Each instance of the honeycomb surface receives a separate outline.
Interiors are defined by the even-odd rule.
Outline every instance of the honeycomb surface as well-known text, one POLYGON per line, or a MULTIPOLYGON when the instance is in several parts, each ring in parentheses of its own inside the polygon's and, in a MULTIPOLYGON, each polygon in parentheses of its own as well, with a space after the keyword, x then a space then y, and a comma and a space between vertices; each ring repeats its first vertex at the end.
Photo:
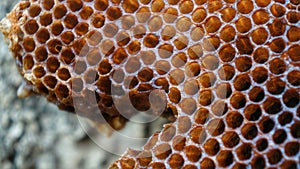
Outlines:
POLYGON ((120 168, 124 169, 145 168, 161 169, 166 168, 200 169, 231 168, 237 169, 248 168, 299 168, 300 152, 300 106, 299 102, 300 82, 300 0, 292 0, 135 0, 23 0, 16 7, 2 22, 1 30, 10 41, 10 46, 21 74, 34 92, 45 96, 50 101, 55 103, 62 109, 77 113, 99 123, 108 122, 114 129, 121 129, 132 116, 141 111, 166 117, 175 122, 166 125, 162 131, 153 135, 141 151, 129 150, 115 163, 111 165, 112 169, 120 168), (100 113, 103 118, 98 119, 100 113))

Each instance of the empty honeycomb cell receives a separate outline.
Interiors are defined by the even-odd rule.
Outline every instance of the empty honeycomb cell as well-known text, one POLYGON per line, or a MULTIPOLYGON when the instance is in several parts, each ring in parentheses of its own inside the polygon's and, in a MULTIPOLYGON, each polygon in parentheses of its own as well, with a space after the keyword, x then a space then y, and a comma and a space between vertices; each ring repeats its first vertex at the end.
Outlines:
POLYGON ((80 92, 83 88, 84 87, 83 84, 84 86, 82 79, 80 78, 72 78, 70 82, 70 86, 72 91, 76 92, 80 92))
POLYGON ((238 50, 240 54, 247 54, 249 55, 253 53, 253 46, 249 38, 250 37, 245 36, 241 36, 237 38, 235 44, 236 42, 236 47, 238 50))
POLYGON ((300 148, 299 142, 295 141, 291 141, 291 142, 286 143, 284 149, 286 155, 289 156, 294 156, 298 154, 299 152, 299 146, 300 148))
POLYGON ((63 31, 64 29, 64 27, 60 21, 55 21, 51 26, 51 33, 55 35, 56 36, 60 35, 63 31))
POLYGON ((205 157, 205 159, 204 157, 200 163, 200 168, 203 169, 215 169, 216 167, 215 163, 214 162, 214 161, 207 157, 205 157))
POLYGON ((278 122, 281 123, 279 124, 283 126, 290 123, 291 122, 293 118, 293 114, 289 112, 286 111, 282 113, 278 116, 278 122))
POLYGON ((260 66, 256 67, 256 68, 252 70, 251 74, 253 79, 255 82, 260 84, 265 82, 267 80, 268 76, 268 72, 266 68, 262 67, 258 67, 260 66))
POLYGON ((52 19, 52 14, 50 13, 45 13, 41 15, 39 21, 41 25, 46 26, 50 25, 51 24, 53 20, 52 19))
POLYGON ((287 137, 287 132, 286 134, 285 130, 281 129, 277 129, 279 130, 276 130, 272 137, 274 142, 277 144, 279 144, 283 143, 286 139, 287 137))
POLYGON ((288 12, 286 16, 287 20, 291 23, 296 23, 300 20, 300 16, 299 12, 293 11, 289 11, 291 12, 288 12))
POLYGON ((253 10, 254 6, 253 2, 250 0, 242 0, 237 3, 237 8, 239 12, 243 14, 247 14, 251 12, 253 10))
POLYGON ((220 59, 224 62, 229 62, 233 60, 236 54, 236 52, 234 48, 229 44, 227 44, 222 47, 221 48, 219 51, 219 55, 220 59))
POLYGON ((250 75, 244 74, 240 74, 236 76, 233 82, 234 84, 234 88, 239 91, 243 91, 249 89, 251 85, 251 80, 249 76, 250 75))
POLYGON ((218 163, 219 166, 222 167, 226 167, 232 164, 234 159, 232 152, 229 150, 223 150, 217 155, 216 159, 218 163))
POLYGON ((199 126, 195 127, 189 132, 189 135, 191 139, 194 143, 201 144, 204 142, 207 136, 207 132, 206 134, 205 128, 204 130, 203 127, 199 126))
POLYGON ((60 68, 57 72, 57 76, 62 80, 67 81, 69 79, 70 79, 71 76, 69 70, 66 68, 60 68))
POLYGON ((252 154, 252 145, 249 143, 243 143, 242 145, 238 147, 236 151, 237 155, 240 160, 247 160, 251 158, 252 154))
POLYGON ((206 142, 205 142, 203 146, 204 150, 209 156, 213 156, 217 154, 220 150, 220 146, 217 140, 213 138, 208 139, 206 142))
POLYGON ((283 99, 282 97, 284 104, 288 107, 294 107, 298 105, 299 103, 300 98, 299 95, 298 91, 295 89, 290 89, 286 91, 285 92, 283 95, 283 99))
POLYGON ((24 37, 23 43, 24 44, 22 44, 24 49, 25 49, 26 52, 30 52, 34 51, 34 50, 36 46, 33 38, 27 37, 25 39, 24 37))
POLYGON ((60 64, 59 60, 55 57, 49 57, 46 62, 47 70, 52 73, 55 73, 58 68, 59 68, 60 64))
POLYGON ((256 11, 255 11, 252 16, 253 22, 258 25, 261 25, 267 23, 269 20, 270 19, 269 12, 263 9, 261 9, 256 11))
POLYGON ((37 32, 39 28, 39 26, 36 21, 32 19, 33 20, 28 20, 24 25, 25 30, 27 34, 33 34, 37 32))
POLYGON ((69 91, 68 87, 62 84, 61 84, 57 85, 57 86, 55 90, 55 92, 58 98, 60 99, 67 98, 69 95, 69 91))
POLYGON ((179 154, 175 153, 171 155, 168 161, 171 168, 171 169, 175 169, 180 168, 182 167, 184 163, 184 158, 179 154))
POLYGON ((209 119, 209 111, 205 108, 199 108, 196 112, 194 116, 194 119, 197 124, 201 124, 204 125, 209 119))
POLYGON ((152 80, 153 76, 153 70, 152 70, 149 68, 146 67, 144 68, 143 69, 139 71, 138 76, 139 80, 143 82, 147 82, 152 80))
MULTIPOLYGON (((137 59, 139 58, 134 57, 130 57, 127 62, 125 66, 125 68, 126 72, 131 73, 133 73, 137 71, 141 68, 141 64, 139 60, 137 59)), ((107 72, 106 70, 105 72, 107 72)))
POLYGON ((191 128, 191 124, 192 125, 190 120, 189 117, 185 116, 181 116, 183 117, 179 117, 178 120, 178 133, 185 133, 191 128))
POLYGON ((254 102, 259 102, 263 100, 265 96, 264 88, 263 90, 261 87, 256 86, 251 89, 250 90, 248 93, 249 97, 250 100, 254 102))
POLYGON ((202 106, 208 106, 214 101, 215 97, 212 91, 208 89, 206 90, 204 90, 200 91, 198 101, 202 106))
POLYGON ((261 27, 260 27, 256 29, 251 32, 251 37, 254 43, 256 43, 258 45, 264 44, 267 40, 269 36, 269 34, 265 28, 261 27))
POLYGON ((284 45, 286 45, 284 40, 281 38, 277 38, 273 40, 271 41, 273 42, 270 42, 269 46, 272 51, 276 53, 280 53, 284 50, 286 46, 284 45))
POLYGON ((222 23, 221 22, 219 18, 215 16, 210 16, 212 17, 207 18, 205 24, 205 28, 207 33, 214 33, 218 31, 221 26, 222 23))
POLYGON ((268 81, 267 81, 266 85, 268 92, 269 92, 274 95, 276 95, 280 94, 284 91, 286 83, 278 77, 275 77, 273 78, 268 81))
POLYGON ((154 151, 154 154, 157 158, 162 160, 165 159, 171 154, 172 150, 169 144, 165 143, 163 143, 155 147, 153 151, 154 151))
POLYGON ((42 66, 36 66, 35 68, 34 66, 33 73, 36 78, 42 78, 46 73, 46 72, 42 66))
POLYGON ((222 1, 220 0, 217 0, 213 1, 208 1, 207 8, 210 14, 211 13, 216 12, 217 11, 223 7, 222 1))
POLYGON ((269 150, 267 154, 268 162, 271 164, 275 164, 279 163, 282 159, 282 154, 280 150, 278 149, 271 149, 273 150, 269 150))
POLYGON ((222 137, 222 141, 225 147, 232 148, 238 145, 240 141, 240 139, 237 133, 233 131, 228 131, 230 132, 225 132, 223 136, 222 137))
POLYGON ((48 75, 43 78, 43 82, 48 88, 53 89, 54 89, 57 83, 57 79, 53 76, 52 75, 48 75))
POLYGON ((173 56, 171 60, 172 65, 176 67, 177 68, 181 67, 185 65, 187 61, 187 57, 185 53, 184 52, 180 52, 174 55, 173 56))
POLYGON ((228 106, 226 102, 225 104, 225 102, 221 100, 218 100, 216 101, 212 104, 211 109, 212 113, 216 116, 223 116, 228 110, 228 106))
POLYGON ((86 71, 84 75, 84 81, 88 84, 92 84, 98 80, 99 76, 97 71, 92 69, 90 69, 86 71))
POLYGON ((43 46, 38 47, 35 51, 35 56, 34 54, 36 61, 40 62, 44 61, 48 58, 48 54, 47 49, 43 46))
POLYGON ((300 61, 300 45, 298 44, 296 44, 292 46, 288 49, 288 54, 291 60, 295 62, 296 62, 300 61))
MULTIPOLYGON (((198 44, 191 46, 188 50, 188 55, 189 55, 191 59, 195 59, 200 57, 203 54, 202 47, 200 44, 198 44)), ((187 37, 183 35, 181 35, 177 37, 174 41, 174 43, 173 43, 178 50, 181 50, 186 48, 189 42, 187 37)))
POLYGON ((152 168, 155 169, 166 169, 165 165, 163 164, 165 163, 157 162, 152 162, 151 165, 152 168))
POLYGON ((252 140, 253 139, 257 136, 258 132, 256 125, 253 123, 246 123, 248 124, 244 124, 241 129, 241 132, 244 138, 248 140, 252 140))
POLYGON ((268 49, 263 47, 260 47, 258 48, 254 51, 253 58, 255 62, 263 64, 264 63, 267 61, 268 61, 269 57, 269 53, 268 49))
POLYGON ((165 4, 163 0, 153 0, 153 2, 151 4, 151 8, 152 12, 160 12, 164 9, 165 5, 165 4))
POLYGON ((171 102, 175 103, 179 103, 179 102, 181 99, 181 94, 179 90, 177 88, 173 87, 169 89, 171 90, 170 91, 168 95, 171 102))
POLYGON ((228 126, 234 129, 240 127, 243 122, 243 120, 244 120, 242 115, 238 112, 237 111, 233 111, 233 112, 228 113, 226 117, 226 122, 228 126))
POLYGON ((76 74, 82 74, 87 68, 86 62, 84 61, 79 60, 75 62, 74 66, 74 70, 76 74))
POLYGON ((199 90, 199 86, 198 81, 194 79, 191 79, 189 80, 184 83, 183 91, 187 94, 190 95, 194 95, 197 94, 199 90))
POLYGON ((200 148, 196 146, 192 145, 188 145, 190 146, 186 146, 184 149, 184 151, 189 161, 193 162, 197 162, 201 157, 202 156, 202 152, 200 148))
POLYGON ((207 88, 214 86, 214 85, 216 81, 217 80, 215 75, 213 74, 215 73, 210 72, 206 72, 202 74, 201 74, 199 78, 199 81, 202 87, 207 88))
POLYGON ((75 31, 77 35, 82 36, 86 34, 89 30, 89 24, 84 22, 82 22, 76 25, 78 26, 75 27, 75 31))
POLYGON ((224 132, 225 128, 225 124, 222 119, 220 119, 214 118, 216 119, 212 119, 208 124, 206 128, 210 135, 215 136, 221 135, 224 132))
POLYGON ((178 12, 176 8, 168 7, 170 8, 168 8, 164 11, 163 18, 166 23, 172 23, 176 20, 178 16, 178 12))
POLYGON ((71 49, 63 49, 60 56, 63 63, 68 64, 69 64, 73 63, 75 59, 74 60, 75 56, 71 49))
POLYGON ((40 94, 44 94, 48 95, 49 94, 49 90, 47 88, 41 81, 37 81, 36 86, 36 87, 39 93, 40 92, 42 93, 40 94))
POLYGON ((267 149, 268 147, 268 140, 264 138, 260 138, 256 143, 256 149, 259 151, 263 151, 267 149))
POLYGON ((203 21, 204 21, 205 17, 206 19, 207 14, 205 9, 200 7, 198 7, 198 8, 194 10, 191 16, 193 21, 197 23, 199 23, 203 21))
POLYGON ((49 51, 53 54, 59 54, 62 49, 62 42, 60 40, 56 39, 52 39, 48 41, 47 46, 49 51))
POLYGON ((219 67, 218 74, 220 79, 225 80, 227 81, 232 79, 235 74, 235 70, 233 66, 229 65, 223 65, 220 69, 219 67))
POLYGON ((266 113, 267 112, 269 114, 275 114, 279 113, 282 109, 282 106, 280 100, 274 97, 268 97, 263 103, 263 107, 266 113))
POLYGON ((184 72, 182 70, 178 69, 175 69, 171 71, 168 75, 170 83, 174 85, 178 85, 182 83, 184 81, 185 77, 184 72))
POLYGON ((248 17, 242 16, 235 22, 235 23, 237 31, 241 33, 245 33, 249 31, 252 27, 252 25, 251 21, 248 17))
POLYGON ((227 7, 222 10, 221 11, 221 17, 223 21, 228 22, 232 21, 235 17, 236 15, 236 10, 233 8, 231 7, 227 7))
POLYGON ((38 5, 36 5, 32 4, 29 9, 28 11, 29 15, 33 18, 39 16, 39 15, 41 11, 41 7, 38 5))
POLYGON ((218 68, 219 64, 219 59, 214 55, 209 55, 205 56, 202 60, 202 67, 209 70, 214 70, 218 68))
POLYGON ((247 106, 244 110, 244 114, 246 119, 250 121, 255 121, 259 119, 262 113, 262 111, 259 105, 253 104, 251 104, 247 106))
POLYGON ((300 28, 295 26, 291 26, 288 31, 287 34, 287 36, 290 42, 296 42, 300 40, 300 28))
POLYGON ((300 131, 299 130, 300 126, 300 122, 299 121, 295 121, 294 124, 293 123, 290 129, 291 135, 295 138, 300 138, 300 131))
POLYGON ((79 13, 80 17, 85 20, 86 20, 92 15, 94 11, 92 10, 94 9, 89 6, 84 6, 80 12, 79 13))
POLYGON ((190 62, 186 64, 185 68, 185 72, 187 76, 191 77, 198 76, 201 70, 200 69, 200 64, 199 66, 198 62, 190 62))
POLYGON ((176 128, 175 126, 170 124, 171 125, 166 125, 163 130, 161 134, 160 139, 162 141, 168 142, 169 141, 175 136, 176 132, 176 128))
POLYGON ((265 168, 266 167, 266 163, 264 157, 260 155, 255 156, 251 161, 251 164, 252 168, 265 168))
POLYGON ((275 123, 271 118, 267 117, 263 117, 259 122, 258 124, 260 129, 263 133, 268 133, 272 130, 275 125, 275 123))

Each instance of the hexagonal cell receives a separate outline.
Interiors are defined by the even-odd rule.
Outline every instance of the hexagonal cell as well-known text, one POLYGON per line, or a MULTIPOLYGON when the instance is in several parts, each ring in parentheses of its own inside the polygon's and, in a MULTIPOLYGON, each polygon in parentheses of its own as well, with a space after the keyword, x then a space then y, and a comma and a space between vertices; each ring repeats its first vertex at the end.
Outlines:
POLYGON ((179 154, 175 153, 171 155, 168 161, 169 164, 172 169, 179 168, 181 168, 182 167, 184 163, 184 158, 179 154))
POLYGON ((220 150, 220 146, 217 140, 213 138, 208 139, 206 142, 205 142, 203 147, 206 153, 207 154, 211 156, 213 156, 217 154, 220 150))

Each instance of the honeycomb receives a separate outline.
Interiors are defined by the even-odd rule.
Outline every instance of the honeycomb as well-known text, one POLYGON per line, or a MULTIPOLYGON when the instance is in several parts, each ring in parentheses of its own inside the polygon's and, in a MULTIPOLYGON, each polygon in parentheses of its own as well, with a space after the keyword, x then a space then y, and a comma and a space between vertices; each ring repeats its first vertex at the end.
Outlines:
POLYGON ((18 69, 33 92, 44 96, 51 102, 57 104, 60 109, 78 113, 97 123, 108 123, 115 129, 121 129, 129 119, 140 111, 165 117, 173 121, 151 137, 141 151, 129 150, 117 161, 111 165, 112 169, 154 168, 153 169, 174 168, 192 169, 237 168, 300 168, 300 95, 300 26, 300 0, 292 0, 135 0, 22 0, 8 16, 1 21, 0 29, 10 42, 10 48, 14 55, 18 69))

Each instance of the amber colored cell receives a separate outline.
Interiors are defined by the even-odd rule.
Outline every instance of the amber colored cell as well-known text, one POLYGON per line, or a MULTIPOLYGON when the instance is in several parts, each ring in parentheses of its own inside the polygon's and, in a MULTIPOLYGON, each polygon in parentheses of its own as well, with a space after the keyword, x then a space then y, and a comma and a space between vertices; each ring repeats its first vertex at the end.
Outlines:
POLYGON ((106 15, 109 20, 113 21, 118 19, 122 16, 122 12, 120 8, 113 6, 111 7, 109 7, 106 12, 106 15))
POLYGON ((32 34, 36 33, 39 28, 39 27, 36 21, 34 20, 31 20, 27 21, 24 25, 24 26, 26 33, 31 34, 32 34))
POLYGON ((216 86, 216 94, 219 98, 224 99, 230 97, 230 96, 232 92, 231 85, 228 83, 222 83, 216 86))
POLYGON ((209 123, 208 122, 207 129, 210 135, 215 136, 217 136, 223 134, 223 133, 225 129, 225 124, 222 119, 220 119, 214 118, 216 119, 212 119, 209 123))
POLYGON ((61 4, 60 5, 56 5, 53 12, 54 16, 56 19, 60 19, 64 17, 67 12, 67 7, 66 9, 65 5, 61 4))
POLYGON ((284 160, 280 166, 282 168, 287 168, 285 169, 291 168, 296 169, 297 167, 297 163, 295 161, 289 160, 284 160))
POLYGON ((171 61, 172 65, 176 67, 177 68, 181 67, 185 65, 187 61, 187 57, 185 53, 181 52, 176 54, 172 57, 171 61))
POLYGON ((181 151, 183 150, 185 146, 186 138, 180 135, 175 136, 172 140, 172 146, 174 150, 181 151))
POLYGON ((259 102, 264 99, 265 95, 264 89, 263 89, 260 87, 256 86, 254 87, 249 91, 248 96, 249 94, 249 99, 254 102, 259 102))
POLYGON ((154 151, 155 156, 159 159, 165 159, 171 154, 172 150, 169 144, 165 143, 161 144, 155 147, 153 151, 154 151))
POLYGON ((183 71, 179 69, 174 69, 176 70, 173 70, 168 74, 169 78, 171 84, 175 85, 179 85, 180 84, 184 81, 185 77, 184 73, 183 71))
POLYGON ((273 40, 269 45, 270 48, 273 52, 277 53, 281 53, 285 48, 285 44, 286 45, 284 40, 281 38, 277 38, 273 40))
POLYGON ((42 66, 38 66, 33 69, 33 73, 36 78, 42 78, 46 73, 43 67, 42 66))
POLYGON ((288 49, 288 54, 291 60, 295 62, 296 62, 300 61, 300 45, 298 44, 296 44, 292 46, 288 49))
POLYGON ((208 1, 208 5, 207 8, 209 12, 209 13, 213 13, 218 11, 218 10, 222 8, 223 5, 221 0, 216 0, 212 1, 208 1))
POLYGON ((277 17, 281 17, 285 14, 286 10, 286 8, 279 4, 273 4, 270 9, 271 12, 273 16, 277 17))
POLYGON ((154 83, 155 85, 160 86, 161 86, 161 87, 167 94, 169 91, 169 84, 166 78, 162 77, 157 79, 156 79, 154 83))
POLYGON ((259 151, 265 151, 263 150, 267 149, 268 145, 268 140, 264 138, 259 139, 256 143, 256 149, 259 151))
POLYGON ((67 0, 67 5, 71 11, 75 12, 81 9, 83 5, 83 2, 80 0, 67 0))
POLYGON ((212 113, 216 116, 223 116, 228 110, 228 106, 226 102, 225 104, 225 102, 221 100, 218 100, 216 101, 212 104, 211 109, 212 113))
POLYGON ((185 116, 182 116, 177 119, 178 125, 177 123, 178 127, 177 125, 178 131, 178 133, 185 133, 190 129, 192 125, 190 120, 189 117, 185 116))
POLYGON ((23 64, 24 70, 30 70, 34 65, 34 61, 32 55, 29 54, 27 55, 23 58, 23 64))
POLYGON ((194 8, 194 4, 193 1, 189 0, 188 0, 181 2, 179 5, 179 9, 182 14, 187 14, 191 12, 192 12, 193 8, 194 8))
POLYGON ((268 72, 266 68, 262 67, 256 67, 256 68, 252 70, 251 74, 253 79, 255 82, 260 84, 265 82, 268 78, 268 72))
POLYGON ((202 152, 201 149, 196 146, 192 145, 188 146, 187 145, 184 149, 184 151, 189 161, 193 162, 197 162, 201 157, 202 152))
POLYGON ((264 24, 269 21, 270 18, 269 13, 268 11, 261 9, 262 10, 258 10, 253 13, 252 18, 255 24, 260 25, 264 24))
POLYGON ((235 22, 235 23, 237 31, 241 33, 245 33, 249 31, 252 27, 252 25, 251 21, 248 17, 242 16, 235 22))
POLYGON ((58 70, 57 73, 58 77, 62 80, 67 81, 71 76, 68 69, 66 68, 62 68, 58 70))
POLYGON ((122 168, 127 169, 134 169, 135 163, 135 161, 131 158, 124 158, 126 159, 121 159, 120 164, 122 168))
POLYGON ((297 106, 299 103, 300 98, 299 93, 296 89, 290 89, 286 91, 285 92, 283 95, 283 99, 282 97, 284 104, 288 107, 292 107, 290 108, 297 106))
POLYGON ((59 68, 60 64, 60 63, 56 57, 49 57, 47 60, 46 64, 47 66, 48 71, 53 72, 51 73, 57 72, 55 71, 59 68))
POLYGON ((298 154, 300 147, 299 143, 295 141, 291 141, 291 142, 286 143, 284 148, 285 152, 286 155, 289 156, 294 156, 298 154))
POLYGON ((25 49, 26 52, 30 52, 34 51, 34 50, 36 46, 33 38, 27 37, 25 39, 24 37, 23 43, 24 44, 22 44, 24 49, 25 49))
POLYGON ((235 28, 229 25, 227 25, 221 29, 220 33, 220 37, 223 41, 228 42, 229 42, 235 39, 236 33, 235 29, 233 29, 235 28))
POLYGON ((184 165, 183 168, 184 169, 197 169, 197 167, 195 165, 191 164, 186 164, 188 165, 184 165))
POLYGON ((221 12, 221 17, 223 21, 228 22, 232 21, 236 15, 236 10, 234 8, 228 7, 226 8, 224 8, 221 12))
POLYGON ((147 68, 143 68, 143 69, 139 71, 138 76, 139 80, 143 81, 141 82, 146 82, 152 80, 153 76, 153 71, 151 69, 146 67, 147 68))
POLYGON ((279 36, 283 35, 286 29, 286 22, 284 20, 280 19, 275 19, 272 23, 268 24, 268 26, 271 36, 279 36))
POLYGON ((230 132, 226 132, 222 137, 222 141, 225 146, 225 147, 232 148, 239 144, 240 140, 239 136, 236 132, 232 131, 228 131, 230 132))
POLYGON ((214 162, 214 161, 207 157, 205 157, 205 159, 204 157, 200 163, 200 168, 203 169, 215 169, 216 167, 215 163, 214 162))
POLYGON ((272 0, 255 0, 255 3, 260 7, 265 7, 269 5, 271 1, 272 0))
POLYGON ((203 44, 202 45, 204 50, 209 51, 215 51, 219 48, 220 44, 220 39, 218 37, 214 36, 212 37, 206 38, 203 40, 203 44))
POLYGON ((275 114, 279 113, 282 109, 282 106, 280 100, 276 98, 272 97, 268 97, 263 103, 263 107, 266 113, 271 114, 275 114))
POLYGON ((235 70, 233 66, 229 65, 223 65, 220 69, 219 67, 218 74, 220 79, 225 80, 227 81, 232 79, 235 74, 235 70))
POLYGON ((197 23, 199 23, 203 21, 204 21, 205 17, 206 19, 207 14, 205 9, 200 7, 200 8, 195 9, 192 14, 192 20, 197 23))
POLYGON ((161 141, 163 141, 167 142, 172 140, 172 139, 175 135, 176 131, 176 127, 173 125, 166 125, 163 130, 160 137, 161 141))
POLYGON ((147 7, 142 7, 137 11, 136 16, 137 19, 139 21, 137 22, 144 23, 150 18, 151 14, 150 9, 147 7))
POLYGON ((250 57, 238 57, 235 61, 236 69, 240 71, 241 72, 245 72, 249 70, 252 66, 252 61, 250 57))
POLYGON ((288 12, 286 17, 289 22, 292 23, 296 23, 300 20, 300 16, 299 12, 293 11, 289 11, 291 12, 288 12))
POLYGON ((207 88, 211 87, 215 84, 216 80, 216 75, 215 77, 214 73, 210 72, 208 72, 201 74, 201 75, 199 79, 200 84, 205 88, 207 88))
POLYGON ((183 166, 184 162, 184 161, 183 157, 179 154, 174 153, 174 154, 171 155, 168 162, 169 162, 169 164, 171 168, 171 169, 175 169, 180 168, 183 166))
POLYGON ((105 17, 101 14, 99 13, 97 13, 93 15, 92 24, 95 28, 100 28, 104 25, 105 21, 105 17))
POLYGON ((224 167, 226 167, 232 164, 234 159, 233 160, 233 155, 231 151, 229 150, 223 150, 217 155, 216 159, 219 165, 219 166, 224 167))
MULTIPOLYGON (((187 46, 189 42, 188 38, 186 36, 182 35, 181 35, 175 39, 173 44, 174 44, 177 49, 180 50, 185 49, 187 46)), ((201 45, 195 44, 197 45, 191 46, 188 50, 188 55, 189 55, 191 59, 194 59, 201 56, 199 56, 200 54, 202 57, 202 49, 201 45)))
POLYGON ((56 39, 51 39, 53 40, 48 41, 47 46, 48 46, 48 50, 53 54, 57 54, 60 53, 61 49, 62 51, 62 44, 60 40, 56 39))
POLYGON ((248 124, 244 124, 241 129, 241 132, 244 138, 248 140, 252 140, 257 136, 258 132, 258 130, 255 124, 251 123, 246 123, 248 124))
POLYGON ((236 76, 233 82, 234 82, 234 88, 239 91, 243 91, 249 89, 251 85, 251 80, 249 76, 250 75, 244 74, 240 74, 236 76))
POLYGON ((166 26, 162 29, 161 36, 163 40, 167 41, 171 39, 176 35, 176 31, 174 27, 169 25, 166 26))
POLYGON ((77 35, 82 36, 86 34, 89 30, 89 24, 84 22, 79 23, 75 28, 75 31, 77 35))
POLYGON ((134 12, 139 8, 139 4, 137 0, 125 0, 122 2, 122 6, 125 11, 129 13, 133 13, 134 12))
POLYGON ((276 95, 280 94, 284 91, 286 83, 278 77, 275 77, 273 78, 268 81, 267 81, 266 85, 267 89, 271 94, 276 95))
POLYGON ((157 162, 153 162, 152 164, 151 162, 151 167, 154 169, 166 169, 165 165, 163 163, 157 162))
POLYGON ((89 17, 93 14, 94 11, 92 10, 94 9, 89 6, 84 6, 80 12, 79 11, 79 15, 80 15, 82 19, 86 20, 90 18, 89 17))
POLYGON ((62 49, 61 58, 62 62, 66 64, 71 64, 74 60, 75 56, 71 49, 64 49, 63 51, 62 49))
POLYGON ((164 12, 163 17, 164 21, 168 23, 172 23, 176 20, 178 16, 178 12, 176 8, 175 8, 169 7, 171 8, 167 8, 164 12))
POLYGON ((293 114, 289 112, 286 111, 282 113, 278 116, 278 123, 279 121, 280 125, 285 126, 285 125, 290 123, 291 122, 293 118, 293 114))
POLYGON ((40 47, 38 47, 35 51, 35 59, 39 62, 45 61, 48 57, 48 53, 46 48, 42 46, 40 47))
POLYGON ((273 150, 269 150, 267 154, 268 162, 271 164, 276 164, 282 160, 282 154, 280 150, 278 149, 271 149, 273 150))
POLYGON ((177 88, 173 87, 169 89, 171 90, 170 91, 168 95, 171 102, 178 103, 179 103, 180 99, 181 99, 181 95, 179 90, 177 88))
POLYGON ((185 72, 187 76, 192 77, 199 75, 200 71, 200 64, 199 66, 198 62, 189 62, 185 67, 185 72))
POLYGON ((200 91, 199 97, 198 100, 201 105, 206 106, 210 105, 213 101, 214 101, 215 97, 212 92, 211 90, 202 90, 204 91, 200 91))
POLYGON ((157 36, 153 34, 148 34, 144 39, 143 43, 146 47, 151 48, 152 48, 156 47, 159 42, 159 40, 157 36))
POLYGON ((32 4, 28 10, 29 15, 34 18, 35 17, 36 17, 40 14, 41 10, 41 9, 39 5, 32 4))
POLYGON ((251 12, 253 10, 254 6, 253 2, 250 0, 242 0, 238 2, 237 7, 238 11, 243 14, 247 14, 251 12))
POLYGON ((242 160, 247 160, 251 158, 252 154, 252 145, 248 143, 245 143, 243 144, 237 148, 236 152, 239 159, 242 160))
POLYGON ((205 152, 209 155, 212 156, 216 155, 219 151, 220 150, 220 146, 217 140, 213 138, 208 139, 206 142, 205 142, 203 147, 205 152))
POLYGON ((95 10, 96 9, 100 11, 104 11, 108 6, 108 0, 96 0, 94 3, 95 10))
POLYGON ((125 66, 125 68, 126 72, 131 73, 133 73, 139 70, 141 66, 141 64, 139 60, 135 57, 130 57, 127 62, 125 66))
POLYGON ((57 79, 53 76, 50 75, 46 76, 43 78, 44 85, 45 84, 48 88, 53 89, 54 89, 57 83, 57 79))
POLYGON ((69 13, 71 14, 67 14, 64 18, 64 24, 67 28, 72 29, 78 24, 77 16, 73 14, 69 13))
POLYGON ((151 8, 152 12, 161 12, 165 6, 165 4, 163 0, 154 0, 151 5, 151 8))
POLYGON ((236 54, 236 52, 234 48, 229 44, 225 45, 219 50, 219 56, 223 62, 229 62, 233 60, 236 54))
POLYGON ((228 126, 234 129, 240 127, 243 122, 243 117, 239 112, 235 111, 233 112, 231 112, 227 114, 226 118, 226 122, 228 126))
POLYGON ((189 135, 191 139, 194 143, 201 144, 204 142, 207 136, 206 132, 205 131, 201 126, 196 126, 198 127, 194 127, 190 132, 189 135))
POLYGON ((148 23, 148 28, 150 32, 156 32, 161 29, 161 28, 163 25, 163 21, 161 17, 159 16, 155 16, 151 18, 148 23))
POLYGON ((52 22, 52 14, 50 13, 45 13, 41 15, 39 20, 41 25, 46 26, 50 25, 52 22))
POLYGON ((141 45, 139 41, 135 40, 136 41, 132 41, 127 47, 127 50, 129 54, 137 54, 141 49, 141 45))
POLYGON ((70 93, 68 87, 62 84, 58 84, 60 85, 57 85, 57 87, 55 91, 58 98, 60 99, 67 98, 68 97, 70 93))
POLYGON ((55 21, 51 26, 51 33, 55 35, 56 36, 60 35, 63 31, 64 29, 64 27, 62 23, 58 21, 55 21))
POLYGON ((288 31, 287 34, 287 36, 290 42, 296 42, 300 40, 300 28, 295 26, 291 26, 288 31))
POLYGON ((261 28, 258 28, 252 31, 251 33, 251 37, 253 42, 259 45, 264 44, 267 40, 269 36, 269 34, 265 28, 259 27, 261 28))
POLYGON ((208 18, 207 19, 205 23, 205 28, 208 33, 213 33, 217 31, 218 31, 221 26, 222 23, 221 22, 219 18, 215 16, 212 16, 208 18))
MULTIPOLYGON (((114 43, 110 40, 107 39, 107 40, 102 41, 101 46, 101 50, 103 54, 107 56, 113 53, 115 49, 114 43)), ((120 49, 118 50, 124 51, 124 49, 120 49)))
POLYGON ((180 0, 168 0, 168 3, 172 5, 176 5, 180 0))
POLYGON ((265 117, 261 119, 258 124, 260 129, 263 133, 269 133, 273 128, 275 124, 275 122, 271 119, 269 117, 265 117))
POLYGON ((236 46, 240 54, 250 54, 248 55, 252 54, 253 50, 253 46, 249 38, 250 37, 244 36, 240 36, 242 37, 238 37, 236 41, 236 46))
POLYGON ((123 46, 127 45, 130 41, 130 36, 127 32, 123 31, 119 32, 116 36, 116 41, 118 45, 122 47, 123 46))
POLYGON ((65 31, 67 32, 63 32, 61 35, 61 38, 64 43, 66 44, 70 44, 72 41, 73 43, 73 41, 75 37, 75 35, 70 31, 65 31))
POLYGON ((293 70, 287 74, 287 79, 290 84, 294 86, 299 86, 300 84, 300 71, 296 70, 293 70))
MULTIPOLYGON (((197 42, 201 39, 203 38, 204 34, 204 28, 202 26, 198 26, 193 28, 192 28, 190 32, 190 37, 193 41, 197 42)), ((220 44, 220 41, 219 42, 220 44)))
POLYGON ((269 57, 269 52, 267 48, 260 47, 258 48, 254 51, 253 58, 255 62, 263 64, 264 63, 267 61, 268 61, 269 57))
POLYGON ((142 151, 142 152, 138 154, 137 159, 140 165, 143 166, 148 166, 149 164, 152 160, 152 156, 151 152, 147 151, 142 151))
POLYGON ((202 124, 205 124, 209 119, 209 111, 207 109, 203 108, 199 108, 196 112, 194 118, 196 123, 204 125, 202 124))

